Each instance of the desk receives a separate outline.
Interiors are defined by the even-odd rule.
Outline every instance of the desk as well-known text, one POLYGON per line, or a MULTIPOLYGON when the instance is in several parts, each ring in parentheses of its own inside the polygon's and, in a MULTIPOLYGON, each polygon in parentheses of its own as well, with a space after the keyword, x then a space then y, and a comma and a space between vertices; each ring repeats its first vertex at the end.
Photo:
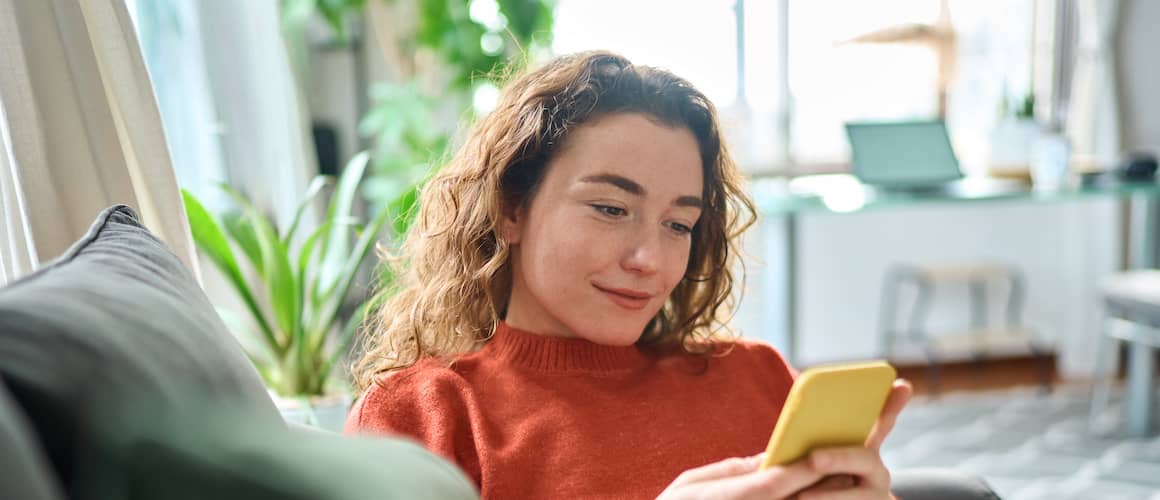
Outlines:
MULTIPOLYGON (((783 333, 785 354, 792 364, 797 361, 798 327, 797 322, 798 260, 797 251, 799 215, 814 213, 849 213, 932 204, 953 204, 966 206, 991 202, 1045 203, 1064 202, 1095 198, 1113 198, 1129 201, 1131 210, 1128 236, 1132 268, 1157 268, 1155 256, 1156 223, 1155 212, 1156 199, 1160 196, 1160 183, 1108 183, 1089 186, 1068 187, 1053 191, 1037 191, 1020 182, 981 178, 966 178, 936 190, 901 192, 880 191, 863 185, 850 175, 825 175, 793 178, 763 178, 752 181, 751 188, 759 213, 764 217, 783 217, 786 266, 784 270, 785 302, 783 333)), ((1128 385, 1126 395, 1129 432, 1135 435, 1150 435, 1154 400, 1154 358, 1151 348, 1132 345, 1128 363, 1128 385)))

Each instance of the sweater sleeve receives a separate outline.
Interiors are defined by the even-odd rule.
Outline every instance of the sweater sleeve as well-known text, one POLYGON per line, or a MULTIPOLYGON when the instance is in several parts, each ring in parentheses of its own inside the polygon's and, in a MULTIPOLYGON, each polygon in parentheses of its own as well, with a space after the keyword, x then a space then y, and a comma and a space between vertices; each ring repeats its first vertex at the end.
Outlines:
POLYGON ((799 373, 791 366, 777 349, 767 343, 748 340, 738 341, 739 346, 749 353, 749 357, 757 365, 752 368, 754 374, 761 374, 762 380, 766 380, 779 392, 787 393, 799 373))
POLYGON ((384 377, 371 386, 357 399, 347 418, 343 432, 350 434, 354 433, 402 436, 416 440, 429 450, 455 463, 479 486, 481 474, 471 423, 478 410, 468 384, 452 370, 445 367, 416 366, 406 370, 384 377))

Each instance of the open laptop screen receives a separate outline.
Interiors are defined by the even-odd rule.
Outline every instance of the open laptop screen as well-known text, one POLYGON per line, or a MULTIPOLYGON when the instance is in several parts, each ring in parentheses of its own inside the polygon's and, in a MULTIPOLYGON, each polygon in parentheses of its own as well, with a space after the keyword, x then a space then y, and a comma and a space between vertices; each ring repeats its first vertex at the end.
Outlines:
POLYGON ((864 183, 881 187, 913 188, 934 187, 961 178, 962 174, 950 142, 944 122, 940 120, 927 121, 881 122, 851 122, 846 124, 847 135, 850 142, 854 176, 864 183))

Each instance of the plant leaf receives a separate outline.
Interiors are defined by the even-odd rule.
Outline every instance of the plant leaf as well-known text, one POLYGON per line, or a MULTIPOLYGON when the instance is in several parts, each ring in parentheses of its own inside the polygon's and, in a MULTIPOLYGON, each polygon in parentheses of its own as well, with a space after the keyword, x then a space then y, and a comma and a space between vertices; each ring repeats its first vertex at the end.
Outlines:
POLYGON ((285 30, 304 25, 316 7, 316 0, 281 0, 281 19, 285 30))
MULTIPOLYGON (((363 151, 353 157, 344 168, 338 180, 329 209, 327 220, 336 220, 350 216, 360 183, 367 167, 369 156, 368 151, 363 151)), ((329 289, 338 279, 349 247, 348 232, 343 226, 332 225, 321 249, 321 265, 313 296, 318 297, 320 289, 329 289)))
POLYGON ((322 313, 321 318, 330 318, 327 322, 318 325, 316 338, 312 339, 311 345, 316 347, 320 345, 325 338, 325 334, 333 325, 333 317, 347 295, 358 273, 359 268, 378 239, 379 234, 390 218, 391 211, 385 209, 380 211, 372 222, 368 224, 360 236, 352 252, 345 261, 337 282, 338 286, 320 300, 322 307, 322 313))
POLYGON ((292 349, 295 343, 301 340, 301 299, 298 293, 297 279, 290 262, 289 249, 278 237, 269 221, 254 210, 248 217, 254 226, 263 259, 263 266, 266 270, 265 281, 272 311, 277 325, 288 338, 286 347, 292 349))
POLYGON ((333 349, 320 366, 317 383, 321 386, 325 386, 328 377, 332 368, 337 361, 348 349, 359 327, 365 320, 368 313, 374 310, 380 301, 377 296, 369 300, 363 302, 352 315, 344 326, 340 335, 332 348, 333 349))
POLYGON ((308 187, 303 199, 296 208, 295 214, 288 228, 284 230, 282 239, 284 244, 289 246, 305 211, 325 186, 330 183, 331 178, 329 176, 319 175, 313 179, 308 187))
POLYGON ((240 192, 231 186, 222 184, 221 188, 229 194, 242 208, 246 215, 246 222, 251 226, 260 251, 264 280, 268 297, 274 318, 274 322, 282 335, 274 335, 279 340, 277 352, 284 353, 293 347, 296 337, 301 337, 301 307, 302 299, 298 295, 298 288, 295 283, 296 279, 290 260, 288 246, 284 244, 277 234, 272 222, 264 215, 240 192))
POLYGON ((251 289, 247 284, 239 269, 225 234, 214 218, 188 190, 182 189, 182 195, 194 240, 197 245, 225 275, 230 283, 246 305, 262 332, 271 349, 278 353, 278 343, 270 326, 255 299, 251 289))
POLYGON ((262 213, 249 199, 246 195, 229 184, 219 182, 218 187, 233 199, 236 204, 242 209, 244 215, 254 220, 250 221, 256 229, 258 219, 265 222, 267 218, 262 213))
POLYGON ((332 222, 326 222, 314 231, 307 239, 304 243, 299 253, 298 260, 298 275, 300 279, 299 286, 303 287, 308 278, 309 269, 308 268, 310 259, 313 253, 315 247, 320 237, 329 231, 332 222))
POLYGON ((223 215, 223 224, 228 234, 241 249, 260 277, 265 275, 261 251, 254 228, 245 215, 235 212, 231 212, 223 215))
POLYGON ((309 279, 309 264, 315 247, 320 237, 328 232, 333 222, 326 222, 313 232, 304 243, 298 257, 298 295, 302 298, 303 318, 301 327, 307 339, 313 336, 312 325, 318 322, 316 318, 319 313, 316 302, 307 300, 306 285, 309 279))
POLYGON ((388 209, 393 215, 392 220, 392 228, 395 236, 404 236, 414 220, 417 212, 420 183, 414 183, 408 189, 389 204, 388 209))

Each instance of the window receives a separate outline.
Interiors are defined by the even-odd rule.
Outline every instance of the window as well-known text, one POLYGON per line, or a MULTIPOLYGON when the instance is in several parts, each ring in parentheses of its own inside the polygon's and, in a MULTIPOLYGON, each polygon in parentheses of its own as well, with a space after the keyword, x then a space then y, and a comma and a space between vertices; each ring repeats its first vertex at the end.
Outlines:
POLYGON ((791 160, 807 164, 841 162, 849 155, 842 123, 853 120, 889 120, 934 116, 937 112, 938 99, 936 85, 938 66, 935 51, 917 45, 854 43, 851 39, 893 26, 911 26, 935 22, 938 3, 927 0, 896 0, 889 2, 868 2, 853 0, 795 0, 790 2, 788 85, 791 97, 790 132, 791 160))
POLYGON ((1042 9, 1055 3, 1030 0, 893 0, 889 2, 867 2, 863 0, 710 0, 675 9, 670 2, 655 0, 559 0, 553 46, 557 54, 589 49, 612 49, 637 62, 664 67, 692 81, 718 105, 729 141, 744 169, 754 172, 807 172, 846 169, 849 153, 843 126, 846 121, 930 118, 940 114, 940 75, 947 77, 946 119, 962 163, 968 171, 985 163, 988 135, 998 117, 1004 97, 1013 101, 1035 88, 1042 92, 1051 75, 1041 76, 1042 60, 1053 58, 1051 47, 1042 9), (898 41, 870 43, 866 37, 891 37, 898 41))
POLYGON ((553 51, 558 54, 600 49, 610 50, 625 56, 635 63, 665 68, 689 80, 719 107, 728 107, 735 102, 737 93, 736 28, 733 0, 707 0, 697 3, 697 8, 674 8, 672 0, 560 0, 557 5, 553 32, 553 51))

